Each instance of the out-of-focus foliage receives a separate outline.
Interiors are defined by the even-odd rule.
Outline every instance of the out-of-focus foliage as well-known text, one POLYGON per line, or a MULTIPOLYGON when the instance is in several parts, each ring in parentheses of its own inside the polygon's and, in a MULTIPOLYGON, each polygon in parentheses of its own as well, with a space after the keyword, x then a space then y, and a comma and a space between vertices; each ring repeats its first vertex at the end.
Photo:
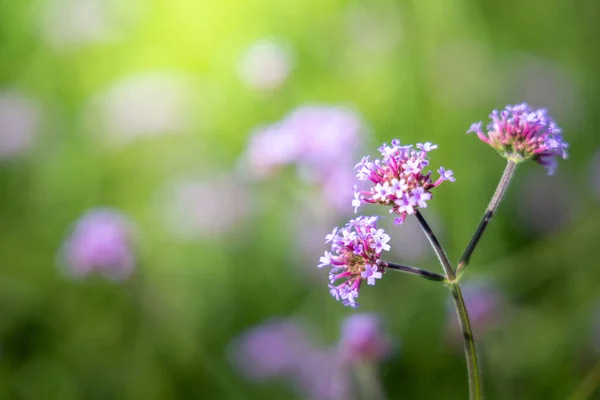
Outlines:
MULTIPOLYGON (((479 298, 478 312, 494 312, 494 318, 478 317, 476 329, 488 399, 564 399, 577 392, 600 356, 598 318, 600 192, 596 111, 600 104, 598 3, 592 0, 520 1, 389 1, 289 0, 285 1, 83 0, 0 0, 0 399, 280 399, 303 395, 283 381, 249 381, 232 365, 231 346, 245 331, 276 318, 302 318, 313 327, 310 340, 326 348, 335 348, 344 318, 353 313, 329 297, 326 272, 316 269, 325 234, 351 216, 351 182, 345 168, 397 136, 405 143, 432 141, 440 146, 433 154, 435 164, 453 169, 457 181, 439 188, 425 213, 454 261, 460 256, 502 172, 503 160, 475 137, 464 135, 472 122, 486 119, 491 109, 523 101, 549 109, 570 144, 570 159, 560 162, 556 176, 548 178, 535 162, 521 165, 504 201, 475 254, 465 278, 493 289, 492 300, 479 298), (283 161, 265 172, 253 170, 248 151, 251 135, 277 128, 301 106, 347 110, 360 124, 357 142, 326 141, 312 150, 327 149, 325 161, 298 154, 269 153, 283 161), (107 279, 104 273, 79 276, 61 253, 79 218, 100 207, 114 210, 126 217, 136 269, 129 278, 107 279), (334 200, 348 197, 346 211, 334 200)), ((366 287, 361 294, 361 311, 376 312, 384 318, 397 350, 378 367, 383 386, 389 399, 466 399, 467 389, 464 357, 447 309, 447 293, 441 285, 390 272, 376 287, 366 287)), ((414 223, 395 228, 389 219, 382 221, 392 238, 392 260, 439 271, 414 223)), ((101 257, 112 241, 103 234, 86 241, 86 262, 119 264, 101 257)), ((307 137, 320 124, 301 122, 300 137, 307 137)), ((367 212, 387 214, 375 206, 367 212)))

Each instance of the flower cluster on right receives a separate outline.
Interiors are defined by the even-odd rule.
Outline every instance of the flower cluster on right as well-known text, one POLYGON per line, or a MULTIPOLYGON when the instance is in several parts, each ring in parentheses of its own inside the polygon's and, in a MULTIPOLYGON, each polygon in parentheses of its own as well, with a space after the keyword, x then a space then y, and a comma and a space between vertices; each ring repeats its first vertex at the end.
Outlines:
MULTIPOLYGON (((382 158, 372 160, 366 155, 355 167, 357 180, 370 182, 370 187, 361 190, 355 184, 352 205, 355 213, 362 204, 379 204, 388 208, 390 214, 396 215, 394 222, 398 225, 403 223, 407 216, 418 213, 418 209, 426 208, 433 197, 431 190, 446 181, 455 182, 453 171, 441 167, 437 170, 439 177, 433 178, 428 154, 439 146, 429 142, 418 143, 414 149, 412 145, 401 145, 399 139, 393 139, 390 145, 385 143, 378 149, 382 158)), ((383 276, 387 263, 380 260, 381 250, 390 250, 390 236, 376 226, 377 217, 360 217, 349 222, 342 230, 334 229, 332 233, 326 236, 326 243, 332 242, 332 252, 326 252, 320 259, 319 268, 330 265, 329 286, 331 296, 347 306, 358 307, 357 299, 363 279, 371 286, 383 276), (340 284, 334 283, 341 279, 345 280, 340 284)), ((525 103, 510 105, 500 112, 494 110, 490 115, 492 121, 487 127, 487 134, 482 130, 482 122, 474 123, 467 133, 475 132, 481 140, 495 149, 511 163, 519 163, 530 158, 547 168, 549 174, 553 174, 557 165, 557 158, 566 158, 568 145, 563 139, 560 129, 545 109, 534 109, 525 103)))
POLYGON ((560 129, 552 118, 547 113, 547 109, 539 109, 535 110, 526 103, 522 103, 513 106, 508 104, 502 112, 494 110, 490 115, 492 122, 486 126, 487 134, 482 130, 482 122, 473 123, 467 133, 473 132, 483 141, 495 149, 505 158, 516 163, 531 159, 546 167, 549 175, 553 174, 557 166, 557 158, 566 159, 568 144, 563 139, 560 129))

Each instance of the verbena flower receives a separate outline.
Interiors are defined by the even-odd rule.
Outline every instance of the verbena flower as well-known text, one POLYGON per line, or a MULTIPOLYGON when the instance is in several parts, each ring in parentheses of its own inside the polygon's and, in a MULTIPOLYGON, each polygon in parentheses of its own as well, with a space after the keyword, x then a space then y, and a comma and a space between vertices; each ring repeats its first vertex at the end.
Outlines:
POLYGON ((68 268, 68 273, 75 277, 85 277, 92 273, 97 272, 112 280, 124 280, 132 274, 135 266, 134 244, 132 227, 124 215, 115 210, 107 209, 96 209, 89 212, 77 221, 73 231, 65 243, 60 254, 60 262, 68 268))
POLYGON ((340 353, 345 361, 351 363, 363 361, 374 362, 380 361, 390 354, 392 347, 392 343, 382 326, 380 317, 376 314, 364 313, 366 314, 355 314, 345 319, 342 325, 341 337, 339 344, 340 353))
POLYGON ((35 101, 16 91, 0 91, 0 161, 21 155, 27 151, 33 145, 39 129, 42 116, 41 110, 35 101))
POLYGON ((556 157, 566 159, 568 144, 562 139, 561 130, 547 113, 545 109, 533 110, 526 102, 512 106, 508 105, 501 113, 495 110, 490 115, 492 122, 486 126, 487 134, 483 131, 482 122, 474 123, 466 133, 474 132, 483 141, 495 149, 505 158, 516 163, 531 159, 546 167, 549 175, 553 174, 557 165, 556 157))
POLYGON ((354 162, 356 152, 362 142, 366 127, 359 114, 349 108, 342 106, 312 105, 302 105, 291 112, 281 120, 269 126, 261 128, 252 135, 243 162, 247 173, 259 179, 268 177, 287 166, 294 166, 298 176, 307 183, 321 189, 319 192, 334 206, 340 210, 346 211, 348 202, 352 194, 350 187, 354 178, 351 169, 354 162))
POLYGON ((251 380, 262 381, 283 375, 295 376, 299 367, 303 363, 307 353, 312 352, 314 347, 302 323, 293 318, 269 321, 261 324, 245 332, 232 343, 229 349, 230 359, 240 374, 251 380))
POLYGON ((438 147, 429 142, 417 144, 417 148, 413 150, 412 145, 401 146, 399 140, 394 139, 390 145, 384 144, 379 148, 382 158, 370 161, 368 156, 363 158, 355 167, 358 180, 373 182, 373 186, 368 190, 361 191, 355 186, 353 204, 356 213, 359 206, 366 203, 379 204, 391 207, 390 212, 398 215, 394 222, 401 225, 407 215, 414 214, 417 208, 426 208, 428 201, 432 198, 431 189, 438 186, 444 181, 454 182, 453 172, 442 167, 438 171, 440 175, 436 181, 431 179, 431 171, 426 173, 425 169, 429 164, 428 153, 438 147))
POLYGON ((311 351, 306 352, 304 359, 299 365, 294 378, 294 385, 300 397, 304 399, 325 400, 355 399, 352 371, 343 363, 340 355, 338 349, 317 347, 311 351))
POLYGON ((334 228, 331 234, 326 236, 326 243, 331 243, 331 252, 327 251, 320 259, 319 268, 330 265, 329 285, 330 293, 337 300, 341 300, 344 305, 355 307, 359 306, 355 299, 359 296, 359 289, 364 279, 370 285, 374 285, 377 279, 381 279, 384 272, 385 264, 380 261, 381 251, 390 251, 390 237, 381 229, 376 228, 377 217, 366 217, 362 216, 348 222, 342 229, 334 228))

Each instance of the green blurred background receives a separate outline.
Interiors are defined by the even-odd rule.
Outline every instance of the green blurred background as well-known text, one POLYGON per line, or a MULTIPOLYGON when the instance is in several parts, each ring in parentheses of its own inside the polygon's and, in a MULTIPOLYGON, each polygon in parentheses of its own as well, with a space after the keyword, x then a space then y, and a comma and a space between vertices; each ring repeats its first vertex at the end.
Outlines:
MULTIPOLYGON (((285 1, 97 0, 0 0, 0 94, 5 106, 0 135, 0 399, 266 399, 299 398, 285 382, 250 382, 231 365, 227 345, 245 330, 274 317, 301 317, 314 328, 315 340, 326 346, 336 342, 341 321, 352 312, 328 297, 325 272, 315 269, 325 233, 351 215, 315 199, 318 190, 289 169, 259 180, 244 178, 243 160, 252 132, 262 125, 274 123, 302 104, 348 105, 366 124, 362 153, 374 155, 379 144, 397 137, 405 143, 429 141, 439 144, 431 163, 453 169, 457 182, 441 186, 426 212, 454 261, 460 256, 502 172, 503 160, 475 137, 463 134, 473 121, 486 120, 491 109, 523 101, 550 110, 571 146, 569 160, 560 162, 556 176, 546 178, 543 168, 529 162, 520 167, 506 199, 473 257, 465 280, 490 282, 503 296, 501 317, 478 335, 487 399, 566 399, 600 380, 600 374, 589 373, 600 359, 600 271, 597 254, 600 217, 600 140, 593 117, 600 104, 599 2, 595 1, 394 1, 289 0, 285 1), (79 281, 61 272, 57 255, 75 220, 96 207, 110 207, 126 214, 136 228, 136 274, 120 283, 95 275, 79 281), (208 182, 191 203, 203 224, 181 227, 189 211, 169 200, 180 181, 208 182), (312 237, 312 249, 302 243, 312 237)), ((401 350, 379 367, 389 399, 466 399, 466 372, 460 344, 448 339, 448 293, 436 284, 391 273, 383 281, 362 291, 362 311, 380 312, 401 350)), ((418 229, 389 227, 392 243, 401 236, 410 258, 396 252, 394 260, 440 271, 418 229)))

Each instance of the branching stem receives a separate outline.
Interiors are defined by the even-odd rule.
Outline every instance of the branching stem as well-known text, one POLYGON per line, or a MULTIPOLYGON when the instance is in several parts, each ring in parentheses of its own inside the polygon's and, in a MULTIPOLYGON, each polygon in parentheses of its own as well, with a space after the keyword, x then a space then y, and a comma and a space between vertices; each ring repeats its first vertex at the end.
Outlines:
POLYGON ((462 256, 456 270, 456 274, 459 278, 469 262, 470 258, 476 247, 480 239, 498 207, 514 174, 517 164, 512 161, 508 161, 508 162, 502 176, 494 194, 478 226, 462 256))

